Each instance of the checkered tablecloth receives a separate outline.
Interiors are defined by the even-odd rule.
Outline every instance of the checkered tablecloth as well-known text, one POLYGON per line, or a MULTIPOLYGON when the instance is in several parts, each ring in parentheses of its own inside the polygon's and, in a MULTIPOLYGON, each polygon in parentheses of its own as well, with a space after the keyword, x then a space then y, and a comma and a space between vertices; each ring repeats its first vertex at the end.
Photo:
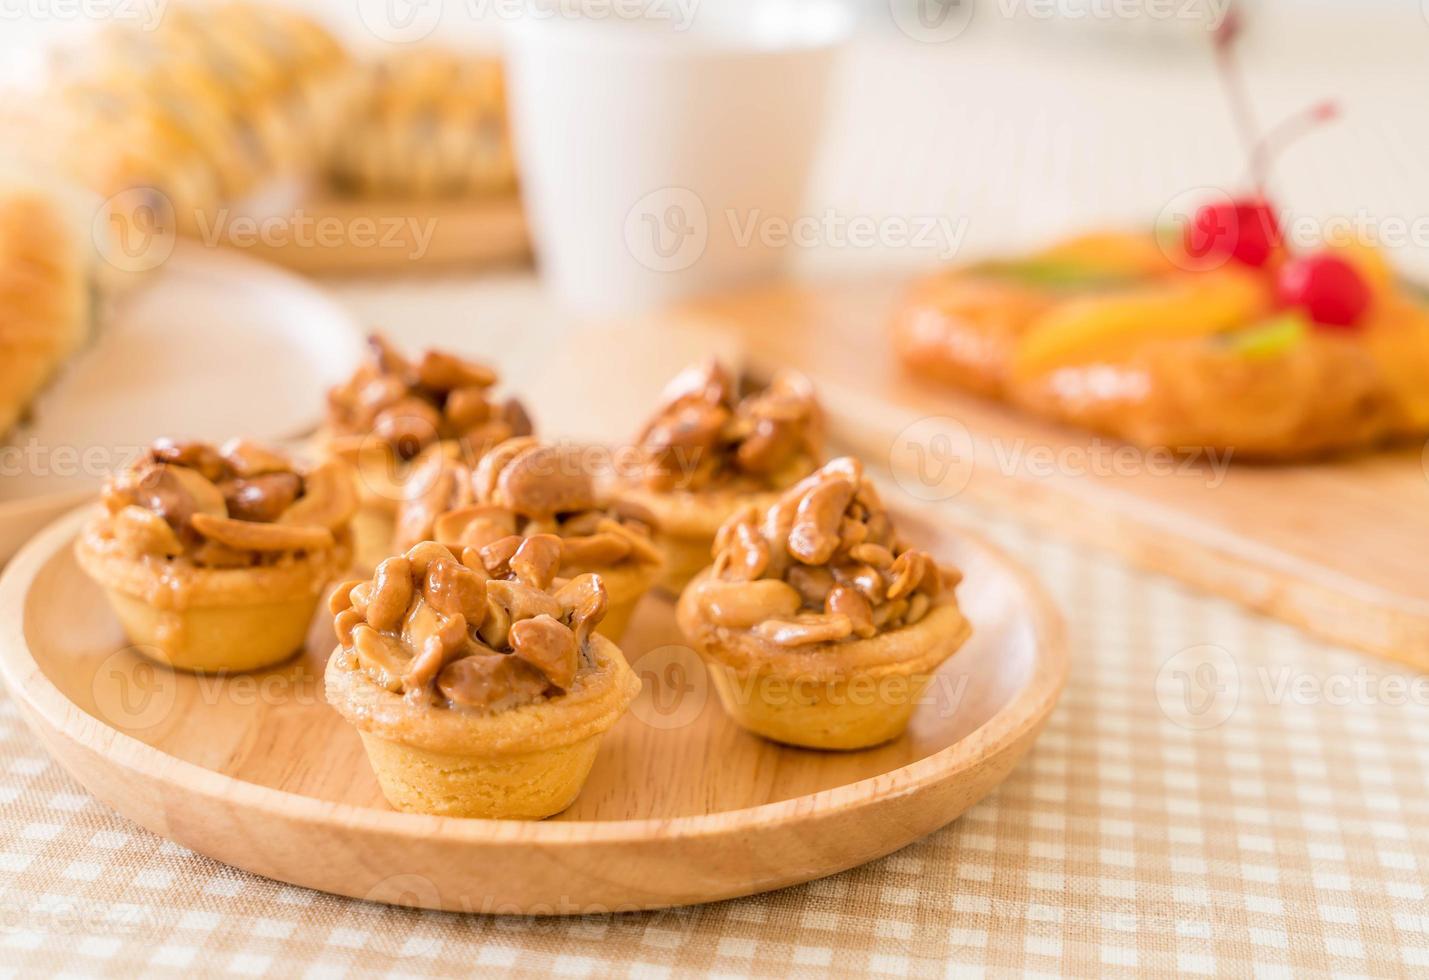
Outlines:
POLYGON ((1397 668, 1314 643, 1284 627, 995 518, 974 518, 1039 574, 1068 616, 1074 657, 1066 694, 1032 753, 999 790, 950 827, 881 861, 815 883, 755 897, 680 910, 568 920, 507 919, 392 908, 327 896, 235 871, 145 832, 94 802, 49 759, 8 703, 0 702, 0 974, 292 974, 305 976, 463 974, 497 967, 532 976, 742 974, 823 976, 841 972, 923 977, 1032 970, 1132 976, 1155 972, 1300 975, 1314 970, 1387 977, 1429 970, 1429 784, 1429 702, 1397 668))
MULTIPOLYGON (((1423 681, 1392 666, 1313 642, 1291 629, 993 516, 960 510, 1037 572, 1068 616, 1073 657, 1067 692, 1034 750, 1001 788, 949 828, 884 860, 804 887, 692 909, 588 919, 526 920, 429 913, 338 899, 243 874, 166 842, 109 813, 52 764, 7 702, 0 698, 0 974, 454 975, 504 970, 534 976, 730 974, 939 976, 1034 971, 1135 976, 1156 973, 1424 975, 1429 968, 1429 693, 1423 681)), ((844 76, 809 211, 864 215, 952 215, 965 220, 969 250, 1109 218, 1145 218, 1186 188, 1238 179, 1238 154, 1204 59, 1160 49, 1123 57, 1059 34, 1021 52, 974 45, 887 48, 859 54, 844 76), (1150 64, 1166 69, 1157 87, 1142 84, 1150 64)), ((1374 71, 1353 60, 1355 40, 1306 58, 1278 35, 1250 74, 1266 117, 1327 94, 1344 97, 1346 122, 1288 157, 1278 175, 1287 201, 1305 214, 1363 211, 1386 219, 1429 214, 1422 164, 1429 159, 1429 130, 1402 122, 1429 82, 1421 45, 1407 62, 1373 52, 1374 71)), ((413 343, 451 342, 485 351, 512 378, 530 377, 562 325, 520 278, 343 284, 339 293, 365 317, 413 343)), ((800 267, 822 271, 940 257, 825 246, 801 255, 800 267)), ((1425 249, 1396 256, 1412 265, 1425 249)))

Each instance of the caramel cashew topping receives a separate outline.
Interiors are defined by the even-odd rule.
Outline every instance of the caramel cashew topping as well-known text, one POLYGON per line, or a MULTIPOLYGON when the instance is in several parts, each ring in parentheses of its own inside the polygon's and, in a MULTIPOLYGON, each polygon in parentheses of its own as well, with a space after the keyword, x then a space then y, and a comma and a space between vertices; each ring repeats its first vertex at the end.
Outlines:
POLYGON ((539 534, 523 540, 508 562, 511 572, 522 582, 536 589, 547 589, 555 577, 561 561, 562 543, 558 536, 550 534, 539 534))
POLYGON ((958 572, 944 572, 926 552, 907 549, 897 541, 888 512, 856 460, 841 457, 795 484, 763 514, 745 507, 722 526, 715 539, 713 569, 693 586, 700 613, 716 627, 749 631, 774 647, 796 647, 865 639, 921 621, 942 593, 958 581, 958 572))
POLYGON ((370 597, 366 605, 365 613, 367 621, 375 630, 386 631, 396 629, 405 615, 412 596, 411 561, 404 556, 394 556, 386 559, 379 564, 375 573, 370 597))
POLYGON ((823 615, 811 615, 805 614, 791 620, 769 619, 753 627, 758 634, 780 646, 791 646, 835 642, 849 637, 853 633, 852 625, 847 616, 841 614, 823 615))
POLYGON ((576 636, 570 628, 548 614, 514 622, 510 630, 510 640, 514 655, 530 663, 546 675, 555 686, 566 689, 572 685, 578 666, 578 652, 576 636))
POLYGON ((447 558, 438 558, 428 564, 424 584, 424 592, 430 605, 436 610, 447 616, 461 615, 472 628, 480 627, 487 609, 486 580, 460 562, 447 558))
POLYGON ((239 520, 273 523, 294 503, 303 486, 302 480, 297 474, 289 472, 271 472, 249 477, 242 477, 226 481, 219 486, 224 498, 228 514, 239 520))
POLYGON ((765 389, 741 398, 731 373, 716 362, 687 368, 671 381, 662 397, 662 405, 636 438, 643 458, 643 484, 655 491, 683 490, 696 491, 724 487, 753 490, 786 488, 818 466, 823 452, 823 415, 808 379, 793 372, 780 372, 765 389))
POLYGON ((415 370, 416 379, 424 388, 448 391, 473 388, 484 389, 495 385, 499 379, 495 371, 483 365, 472 362, 442 351, 428 350, 422 356, 415 370))
POLYGON ((233 440, 217 450, 206 443, 159 440, 143 455, 108 479, 102 493, 113 545, 131 555, 183 561, 209 568, 240 568, 284 561, 285 556, 334 548, 357 504, 350 471, 344 464, 333 462, 306 473, 281 454, 251 441, 233 440), (159 530, 158 523, 166 524, 169 534, 159 530))
POLYGON ((268 552, 297 551, 314 551, 332 547, 336 543, 331 531, 323 527, 266 524, 200 513, 194 515, 191 521, 192 528, 206 538, 239 551, 268 552))
POLYGON ((792 617, 802 606, 802 597, 792 586, 778 579, 766 579, 757 581, 713 582, 699 592, 701 608, 711 621, 719 625, 741 629, 751 627, 766 620, 792 617))
POLYGON ((134 505, 123 507, 112 519, 114 538, 129 552, 161 555, 165 557, 175 557, 183 553, 184 547, 174 530, 164 518, 150 510, 134 505))
POLYGON ((437 685, 441 695, 451 704, 479 710, 488 710, 505 702, 513 705, 531 702, 544 695, 549 687, 549 679, 535 667, 521 658, 499 653, 464 657, 446 666, 437 677, 437 685))
POLYGON ((196 441, 185 441, 166 438, 160 438, 151 445, 150 454, 155 461, 194 470, 207 479, 215 482, 223 477, 225 460, 215 448, 208 444, 196 441))
MULTIPOLYGON (((334 529, 347 523, 357 511, 358 502, 353 473, 347 465, 339 461, 330 460, 316 466, 304 479, 302 497, 292 501, 282 509, 276 520, 279 524, 319 526, 334 529)), ((270 479, 287 474, 271 474, 258 479, 270 479)))
POLYGON ((660 564, 664 557, 652 538, 655 520, 647 510, 619 497, 601 500, 590 474, 581 470, 576 455, 545 445, 530 437, 511 438, 489 450, 472 470, 456 459, 423 461, 410 475, 411 490, 398 511, 395 541, 399 547, 410 547, 428 535, 460 555, 472 548, 481 560, 474 564, 499 577, 508 574, 515 559, 522 575, 545 587, 557 575, 568 577, 625 563, 660 564), (547 558, 556 542, 532 545, 517 558, 522 539, 559 538, 561 565, 552 568, 547 558))
POLYGON ((272 474, 283 474, 291 471, 291 462, 283 455, 253 440, 237 438, 224 443, 218 450, 218 454, 231 469, 234 475, 240 478, 252 478, 272 474))
POLYGON ((530 418, 516 400, 494 401, 490 392, 500 379, 491 368, 448 352, 428 350, 414 361, 403 356, 381 334, 368 337, 370 355, 347 382, 328 391, 328 429, 338 436, 377 436, 401 459, 411 459, 435 443, 450 440, 459 442, 477 456, 504 439, 531 433, 530 418))
POLYGON ((475 569, 435 542, 422 542, 403 555, 384 560, 371 580, 345 583, 330 598, 338 638, 373 683, 418 703, 477 710, 502 710, 569 690, 586 664, 591 632, 605 614, 609 598, 596 575, 584 575, 565 583, 556 593, 548 591, 550 580, 538 588, 529 567, 558 566, 560 539, 523 538, 499 577, 485 578, 487 568, 475 569))
POLYGON ((581 650, 585 650, 590 634, 608 612, 608 595, 599 577, 592 573, 586 573, 570 580, 555 593, 555 597, 560 605, 563 619, 571 623, 581 650))

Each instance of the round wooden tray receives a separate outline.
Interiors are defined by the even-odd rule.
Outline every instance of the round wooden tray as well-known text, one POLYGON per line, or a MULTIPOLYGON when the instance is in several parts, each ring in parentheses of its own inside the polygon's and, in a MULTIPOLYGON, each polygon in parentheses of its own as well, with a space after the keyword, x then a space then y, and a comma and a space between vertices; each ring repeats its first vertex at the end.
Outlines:
POLYGON ((65 516, 28 543, 0 579, 0 671, 27 721, 57 760, 97 798, 154 832, 231 865, 294 884, 384 902, 481 913, 592 914, 704 902, 774 889, 838 872, 894 851, 952 821, 1001 782, 1038 735, 1064 684, 1068 659, 1059 616, 1035 582, 983 538, 910 511, 898 517, 905 534, 965 571, 958 595, 976 630, 968 645, 941 668, 906 736, 886 746, 858 753, 824 753, 780 747, 738 730, 726 719, 697 658, 680 640, 668 600, 647 597, 622 645, 646 689, 603 744, 589 783, 569 811, 542 823, 439 818, 394 812, 383 803, 356 734, 323 700, 320 669, 333 643, 330 623, 318 616, 306 652, 282 668, 254 674, 204 678, 170 673, 130 651, 99 590, 77 568, 70 546, 86 512, 65 516))

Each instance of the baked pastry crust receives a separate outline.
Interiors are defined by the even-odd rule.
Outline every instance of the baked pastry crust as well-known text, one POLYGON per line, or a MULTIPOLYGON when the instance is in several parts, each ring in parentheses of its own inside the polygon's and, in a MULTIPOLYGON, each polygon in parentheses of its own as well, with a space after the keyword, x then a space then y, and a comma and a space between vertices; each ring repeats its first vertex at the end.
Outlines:
POLYGON ((708 569, 688 587, 677 605, 677 620, 683 633, 707 662, 715 689, 727 714, 744 729, 780 743, 816 749, 853 750, 875 746, 898 737, 905 730, 936 668, 956 652, 971 634, 971 626, 955 604, 934 605, 919 622, 869 639, 813 645, 792 651, 775 648, 746 632, 711 625, 698 608, 697 590, 708 569))
POLYGON ((892 340, 899 359, 911 373, 1015 404, 1033 413, 1144 445, 1186 451, 1211 448, 1249 460, 1282 461, 1366 448, 1429 431, 1429 409, 1421 392, 1429 389, 1429 305, 1387 289, 1358 333, 1310 329, 1296 343, 1266 350, 1256 343, 1254 326, 1277 313, 1267 277, 1233 268, 1205 271, 1182 269, 1167 260, 1153 240, 1127 235, 1078 239, 1028 260, 1031 264, 1065 261, 1067 257, 1118 250, 1096 295, 1109 300, 1165 297, 1170 304, 1190 289, 1215 280, 1264 280, 1260 295, 1251 294, 1238 319, 1180 336, 1149 320, 1141 337, 1028 368, 1019 364, 1019 351, 1038 326, 1084 300, 1087 292, 1010 277, 997 263, 942 273, 914 285, 892 321, 892 340))
POLYGON ((477 746, 484 756, 518 756, 570 746, 605 732, 616 723, 641 687, 616 644, 597 633, 590 638, 591 664, 578 671, 573 686, 563 693, 493 713, 415 706, 411 700, 378 685, 360 669, 355 656, 340 647, 329 660, 325 673, 328 700, 350 723, 364 733, 441 755, 464 755, 477 746))

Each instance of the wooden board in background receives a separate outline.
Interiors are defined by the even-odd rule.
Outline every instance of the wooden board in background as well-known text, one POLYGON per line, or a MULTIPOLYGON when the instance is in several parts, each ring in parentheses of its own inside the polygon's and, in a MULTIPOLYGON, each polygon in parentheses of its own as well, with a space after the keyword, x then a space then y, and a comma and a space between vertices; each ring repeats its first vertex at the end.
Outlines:
POLYGON ((1221 475, 1205 462, 1187 467, 1086 433, 1038 420, 1001 405, 911 379, 894 360, 885 326, 902 287, 893 281, 864 281, 809 288, 789 286, 695 304, 681 314, 684 321, 702 329, 717 328, 740 338, 752 368, 765 372, 785 366, 803 370, 817 381, 836 437, 873 461, 890 465, 902 486, 926 499, 963 499, 1009 512, 1072 538, 1115 550, 1140 566, 1161 571, 1302 627, 1324 638, 1429 670, 1429 450, 1419 447, 1324 463, 1277 467, 1232 464, 1221 475))
POLYGON ((234 219, 223 228, 222 243, 303 274, 398 273, 435 270, 473 269, 488 265, 526 262, 531 254, 529 234, 519 198, 512 196, 463 200, 413 200, 318 199, 305 204, 289 218, 252 223, 234 219))

